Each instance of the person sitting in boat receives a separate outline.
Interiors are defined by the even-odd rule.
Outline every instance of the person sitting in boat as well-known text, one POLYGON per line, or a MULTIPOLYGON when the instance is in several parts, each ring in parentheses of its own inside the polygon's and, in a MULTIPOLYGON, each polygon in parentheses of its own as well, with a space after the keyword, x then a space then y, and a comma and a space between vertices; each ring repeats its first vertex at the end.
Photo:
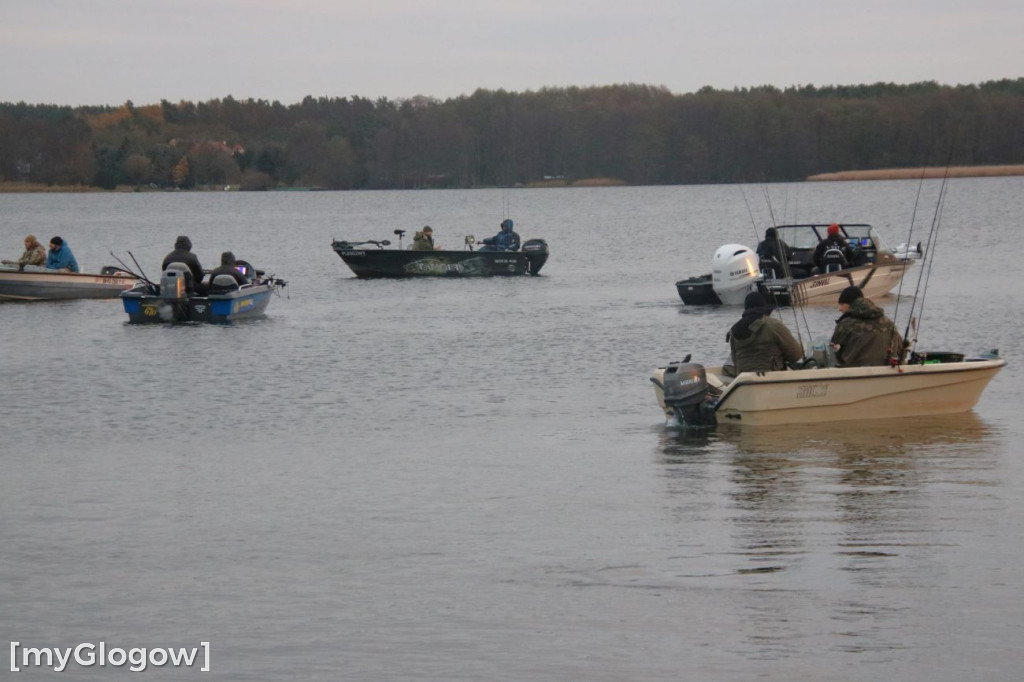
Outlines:
POLYGON ((740 319, 731 329, 727 335, 732 355, 732 363, 737 374, 741 372, 760 372, 782 370, 786 369, 788 364, 798 363, 803 357, 802 347, 783 322, 770 316, 774 308, 768 304, 761 293, 754 291, 747 295, 744 302, 744 311, 740 319))
POLYGON ((783 275, 782 268, 792 257, 792 250, 786 242, 779 237, 776 227, 768 227, 765 233, 765 238, 757 245, 756 252, 760 260, 768 264, 778 263, 780 272, 774 273, 774 277, 781 278, 783 275))
POLYGON ((69 246, 65 244, 63 239, 59 236, 55 236, 50 241, 49 248, 49 252, 46 259, 45 268, 55 270, 65 270, 76 273, 80 272, 79 266, 69 246))
POLYGON ((884 311, 870 300, 864 297, 860 287, 849 286, 840 293, 837 305, 842 315, 836 322, 836 326, 830 341, 841 366, 852 367, 889 365, 893 359, 901 359, 903 352, 903 339, 892 321, 884 315, 884 311))
POLYGON ((483 239, 482 242, 485 246, 481 247, 480 251, 518 251, 521 244, 520 236, 513 229, 513 221, 510 219, 505 219, 500 225, 500 231, 496 236, 483 239))
POLYGON ((219 275, 231 276, 239 287, 250 282, 250 281, 241 271, 236 264, 236 259, 233 253, 229 251, 221 253, 221 265, 210 272, 210 276, 209 293, 214 294, 230 290, 230 288, 219 285, 215 281, 219 275))
POLYGON ((170 263, 178 262, 182 263, 188 267, 191 274, 191 280, 190 284, 192 290, 198 290, 204 276, 204 271, 197 256, 191 251, 192 243, 189 237, 181 235, 177 237, 174 246, 174 250, 167 254, 163 260, 161 267, 161 272, 167 269, 170 263))
POLYGON ((5 260, 4 263, 12 265, 17 264, 19 270, 23 270, 26 265, 39 266, 45 266, 47 258, 46 248, 40 243, 34 235, 28 234, 24 241, 25 250, 19 259, 15 262, 5 260))
POLYGON ((429 251, 438 250, 441 248, 434 245, 433 238, 433 229, 428 225, 421 230, 415 233, 409 250, 422 251, 429 251))
POLYGON ((848 241, 842 236, 839 224, 833 223, 827 229, 827 235, 825 239, 821 240, 815 249, 813 259, 817 273, 824 273, 832 270, 845 268, 854 259, 848 241))

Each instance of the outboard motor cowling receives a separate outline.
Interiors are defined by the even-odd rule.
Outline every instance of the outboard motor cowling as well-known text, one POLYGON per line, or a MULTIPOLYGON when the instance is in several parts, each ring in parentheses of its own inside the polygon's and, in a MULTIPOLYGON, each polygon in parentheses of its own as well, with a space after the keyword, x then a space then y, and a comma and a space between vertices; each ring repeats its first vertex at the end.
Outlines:
POLYGON ((187 277, 190 276, 186 268, 180 269, 175 267, 179 263, 171 263, 168 267, 162 274, 160 282, 160 298, 170 301, 180 301, 187 298, 188 282, 187 277))
POLYGON ((686 362, 671 362, 666 368, 662 379, 664 400, 666 407, 671 408, 681 425, 691 427, 705 427, 714 426, 716 422, 714 410, 716 400, 709 392, 706 371, 703 365, 686 362))
POLYGON ((738 244, 728 244, 719 248, 712 257, 712 288, 725 305, 742 305, 747 294, 753 290, 762 278, 759 268, 759 259, 755 252, 748 247, 738 244))

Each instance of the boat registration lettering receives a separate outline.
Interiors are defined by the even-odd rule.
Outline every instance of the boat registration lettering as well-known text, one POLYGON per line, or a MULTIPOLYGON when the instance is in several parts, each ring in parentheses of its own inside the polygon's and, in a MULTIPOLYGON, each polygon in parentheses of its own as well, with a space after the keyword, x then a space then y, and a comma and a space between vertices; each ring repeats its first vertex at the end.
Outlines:
POLYGON ((813 384, 811 385, 798 386, 796 392, 796 398, 801 399, 820 398, 827 397, 829 386, 829 384, 813 384))
POLYGON ((811 289, 827 286, 830 284, 830 280, 829 276, 824 278, 816 281, 814 281, 808 284, 808 288, 811 289))
POLYGON ((365 256, 365 251, 344 251, 341 255, 356 257, 365 256))

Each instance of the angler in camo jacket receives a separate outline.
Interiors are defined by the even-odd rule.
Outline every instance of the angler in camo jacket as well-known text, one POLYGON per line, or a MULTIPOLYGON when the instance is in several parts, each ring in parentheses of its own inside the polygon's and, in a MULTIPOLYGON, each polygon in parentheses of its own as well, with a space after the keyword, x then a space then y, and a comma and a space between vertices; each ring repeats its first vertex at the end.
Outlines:
POLYGON ((839 309, 843 314, 837 321, 831 341, 841 365, 848 367, 889 365, 892 358, 902 359, 903 349, 903 340, 893 322, 885 316, 884 311, 869 299, 863 297, 862 291, 857 286, 849 286, 841 292, 838 302, 839 309))
POLYGON ((35 236, 30 234, 24 239, 25 251, 18 260, 19 269, 24 269, 25 265, 44 266, 46 262, 47 255, 45 247, 37 240, 35 236))

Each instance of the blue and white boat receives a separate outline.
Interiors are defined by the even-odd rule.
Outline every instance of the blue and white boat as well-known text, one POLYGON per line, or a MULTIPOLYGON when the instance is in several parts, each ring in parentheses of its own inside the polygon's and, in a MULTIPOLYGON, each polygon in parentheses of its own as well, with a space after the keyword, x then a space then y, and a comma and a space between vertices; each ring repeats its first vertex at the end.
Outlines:
POLYGON ((130 323, 175 323, 194 322, 227 323, 263 316, 273 296, 279 293, 287 282, 265 274, 243 261, 236 261, 236 267, 247 281, 241 284, 230 275, 206 276, 197 287, 193 287, 186 267, 179 263, 171 263, 163 273, 159 284, 143 279, 136 287, 119 294, 130 323))

